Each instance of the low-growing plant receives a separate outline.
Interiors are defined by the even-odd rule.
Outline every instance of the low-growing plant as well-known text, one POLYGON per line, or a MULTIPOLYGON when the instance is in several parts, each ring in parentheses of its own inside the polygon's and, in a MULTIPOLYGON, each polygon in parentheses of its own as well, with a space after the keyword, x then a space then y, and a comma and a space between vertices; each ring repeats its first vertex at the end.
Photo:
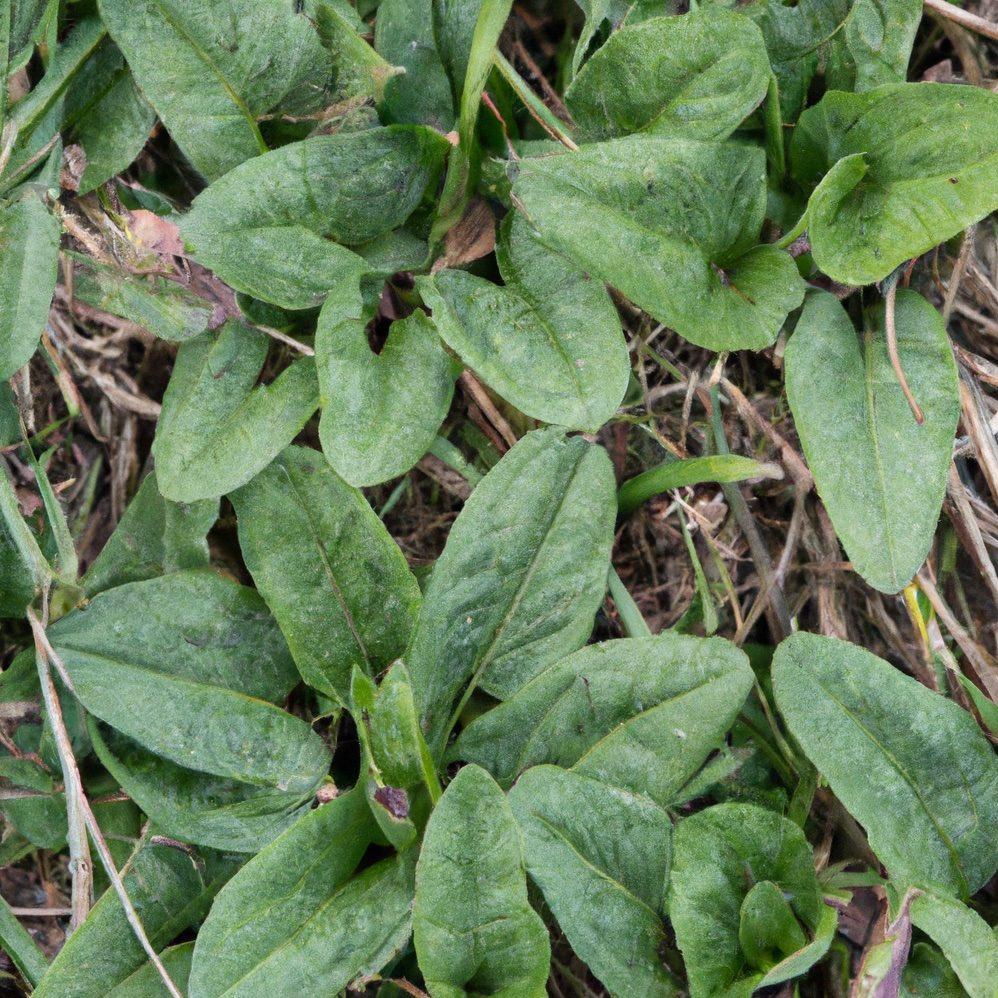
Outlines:
MULTIPOLYGON (((620 995, 959 994, 995 998, 998 970, 993 897, 981 895, 998 868, 995 661, 917 578, 935 540, 961 414, 961 385, 945 320, 910 275, 918 260, 998 210, 998 97, 986 86, 906 81, 922 0, 579 1, 579 9, 511 11, 511 0, 23 0, 0 11, 0 378, 0 442, 38 491, 35 504, 0 474, 0 613, 10 624, 0 700, 15 724, 0 757, 5 863, 42 850, 68 859, 69 936, 52 961, 1 902, 0 943, 37 997, 334 995, 351 987, 389 995, 620 995), (798 629, 804 607, 789 609, 737 483, 782 477, 783 466, 728 452, 720 406, 740 403, 723 370, 728 351, 766 351, 784 367, 787 400, 808 466, 792 453, 801 500, 813 483, 853 569, 874 592, 904 597, 930 663, 928 684, 854 643, 798 629), (101 434, 65 363, 73 320, 162 341, 172 363, 161 406, 102 381, 111 402, 151 419, 149 469, 96 558, 89 558, 48 472, 65 420, 35 427, 30 362, 50 364, 73 421, 101 434), (721 483, 759 570, 757 616, 721 638, 718 609, 677 499, 698 595, 676 625, 653 634, 610 560, 619 527, 656 496, 701 483, 721 483), (620 407, 648 405, 631 366, 637 352, 688 380, 686 419, 697 391, 715 424, 694 458, 682 447, 623 481, 611 426, 658 429, 620 407), (432 566, 415 571, 384 520, 427 454, 455 479, 463 503, 432 566), (622 325, 622 313, 722 356, 702 383, 622 325), (460 448, 444 432, 459 381, 494 439, 460 448), (858 941, 840 918, 860 888, 883 902, 876 930, 858 941), (564 30, 532 53, 515 32, 539 20, 564 30), (371 489, 402 479, 375 513, 371 489)), ((958 45, 995 24, 933 0, 958 45)))

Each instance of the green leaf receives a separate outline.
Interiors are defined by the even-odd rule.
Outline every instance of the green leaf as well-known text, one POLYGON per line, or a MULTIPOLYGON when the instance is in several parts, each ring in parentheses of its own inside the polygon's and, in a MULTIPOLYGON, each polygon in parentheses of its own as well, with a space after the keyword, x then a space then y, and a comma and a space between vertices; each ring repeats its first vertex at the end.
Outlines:
POLYGON ((173 503, 160 495, 155 472, 146 476, 111 536, 88 570, 83 580, 84 591, 88 596, 130 582, 140 581, 181 570, 208 567, 209 553, 206 536, 218 518, 219 505, 217 500, 205 500, 192 503, 173 503))
POLYGON ((57 277, 60 226, 40 200, 32 196, 28 196, 0 209, 0 380, 7 380, 31 359, 45 327, 57 277))
POLYGON ((285 308, 300 309, 319 305, 330 289, 358 278, 369 269, 358 255, 344 247, 363 244, 403 224, 436 181, 449 145, 439 134, 419 126, 393 126, 356 132, 312 137, 286 146, 245 163, 203 191, 181 221, 181 231, 195 257, 235 289, 285 308))
POLYGON ((362 793, 355 789, 307 815, 252 859, 220 894, 197 939, 190 983, 190 998, 233 998, 286 993, 290 981, 303 994, 336 994, 356 978, 377 973, 409 940, 413 891, 413 857, 411 853, 382 861, 350 878, 375 829, 362 793))
POLYGON ((65 666, 76 695, 87 710, 154 753, 182 766, 260 786, 272 786, 303 796, 312 793, 328 768, 328 751, 306 723, 257 697, 282 698, 298 677, 278 628, 258 595, 207 571, 194 571, 124 585, 96 596, 85 608, 66 615, 49 628, 49 638, 65 666))
POLYGON ((458 110, 458 144, 449 157, 447 175, 438 201, 437 214, 430 237, 430 245, 436 245, 442 237, 462 216, 480 173, 481 152, 476 142, 476 127, 485 84, 492 69, 498 41, 512 7, 512 0, 433 0, 433 25, 438 49, 451 80, 454 103, 458 110))
POLYGON ((180 148, 199 172, 211 181, 267 148, 256 119, 279 106, 300 111, 320 108, 330 72, 329 59, 314 28, 289 0, 229 0, 224 6, 199 0, 99 0, 99 10, 110 34, 124 54, 141 89, 180 148))
POLYGON ((926 420, 917 424, 890 363, 884 330, 884 306, 866 312, 863 334, 857 334, 843 306, 829 292, 816 292, 809 297, 785 355, 787 392, 794 420, 819 492, 855 570, 876 589, 894 594, 908 584, 929 552, 943 499, 960 406, 956 370, 945 326, 934 308, 915 291, 898 291, 895 312, 898 349, 903 370, 926 420))
POLYGON ((44 556, 32 531, 21 515, 18 500, 5 463, 0 468, 0 532, 3 542, 0 546, 0 552, 3 556, 4 581, 11 580, 10 594, 13 599, 7 611, 16 610, 20 603, 20 597, 27 596, 28 601, 38 592, 48 585, 54 576, 53 570, 44 556))
POLYGON ((490 776, 477 766, 466 766, 451 782, 428 822, 417 867, 413 923, 415 949, 427 988, 434 998, 454 998, 469 994, 496 994, 543 998, 550 964, 550 943, 544 923, 530 906, 517 825, 505 796, 490 776))
POLYGON ((307 808, 313 792, 289 792, 270 786, 255 786, 236 780, 217 777, 178 765, 149 752, 130 738, 89 718, 88 730, 98 758, 130 797, 164 834, 183 841, 228 851, 255 853, 274 838, 307 808))
POLYGON ((6 901, 0 898, 0 944, 19 972, 30 985, 36 986, 48 967, 48 960, 34 939, 12 912, 6 901))
POLYGON ((246 565, 280 625, 301 674, 310 685, 343 703, 348 703, 351 668, 356 664, 375 676, 405 650, 420 602, 419 587, 401 552, 362 494, 339 478, 318 452, 299 447, 289 447, 266 469, 230 497, 237 514, 240 545, 246 565))
POLYGON ((825 72, 828 89, 862 92, 882 84, 903 82, 906 77, 912 48, 923 14, 923 0, 853 0, 850 11, 841 31, 834 36, 828 52, 828 62, 825 72))
POLYGON ((85 166, 79 180, 79 194, 88 193, 128 167, 143 148, 156 121, 156 114, 137 88, 121 53, 109 39, 105 39, 76 75, 67 91, 63 114, 62 129, 68 141, 81 147, 85 156, 85 166))
POLYGON ((452 752, 454 757, 478 763, 490 770, 503 787, 508 787, 521 772, 541 763, 554 763, 668 806, 720 742, 738 713, 753 682, 753 674, 742 651, 721 638, 704 639, 667 632, 656 637, 620 639, 586 647, 549 666, 507 701, 474 721, 463 731, 452 752))
POLYGON ((998 940, 993 929, 975 911, 956 900, 933 891, 924 891, 912 901, 911 910, 912 923, 932 938, 949 961, 971 998, 993 998, 998 977, 998 940))
POLYGON ((777 466, 737 455, 721 454, 700 457, 666 461, 639 474, 623 483, 618 492, 618 506, 621 517, 628 515, 649 499, 668 491, 682 487, 707 482, 737 482, 755 478, 782 478, 782 470, 777 466))
POLYGON ((603 140, 637 132, 694 139, 718 140, 728 137, 761 103, 768 89, 770 66, 762 34, 747 16, 730 11, 706 9, 680 17, 659 17, 620 28, 587 62, 566 92, 566 102, 583 135, 589 140, 603 140))
POLYGON ((180 346, 165 396, 153 446, 160 490, 166 498, 182 503, 217 497, 248 482, 291 442, 318 406, 318 389, 314 362, 308 356, 296 360, 268 386, 255 386, 268 354, 269 337, 232 319, 217 332, 205 334, 180 346))
POLYGON ((772 671, 777 704, 795 738, 851 814, 864 826, 872 848, 900 888, 928 885, 959 896, 974 894, 998 869, 998 842, 992 833, 998 818, 998 763, 990 746, 969 714, 863 649, 834 639, 799 633, 785 640, 777 650, 772 671))
POLYGON ((805 183, 824 178, 811 195, 807 211, 809 239, 816 264, 827 275, 840 283, 862 285, 883 279, 900 264, 931 249, 998 208, 998 187, 993 180, 998 167, 998 96, 980 88, 927 83, 884 85, 860 94, 832 92, 802 116, 793 136, 792 159, 797 177, 805 183))
POLYGON ((900 993, 900 998, 923 998, 927 995, 931 995, 935 998, 966 998, 967 994, 948 962, 941 952, 929 943, 919 942, 912 946, 909 959, 904 971, 900 993))
POLYGON ((426 819, 426 797, 419 787, 410 792, 414 784, 424 781, 434 803, 440 798, 440 784, 420 726, 408 674, 400 661, 388 673, 379 689, 369 677, 354 666, 350 692, 350 710, 356 725, 361 757, 361 776, 368 805, 386 839, 400 852, 409 848, 416 840, 426 819))
POLYGON ((137 324, 162 339, 173 342, 182 342, 207 331, 213 322, 214 312, 212 304, 188 291, 182 284, 154 275, 145 275, 139 278, 125 271, 112 268, 92 259, 78 255, 73 275, 73 299, 98 310, 119 316, 137 324))
POLYGON ((574 951, 611 993, 625 997, 678 994, 677 984, 660 957, 666 942, 662 914, 670 867, 672 827, 666 812, 644 797, 553 766, 539 766, 525 772, 510 792, 509 801, 523 834, 526 869, 540 889, 574 951))
POLYGON ((374 485, 406 473, 427 451, 451 405, 455 372, 450 358, 440 343, 434 323, 420 310, 392 323, 381 353, 374 354, 368 340, 362 296, 355 282, 344 282, 327 300, 320 313, 316 336, 316 355, 322 411, 318 430, 325 455, 340 475, 356 487, 374 485))
POLYGON ((446 70, 437 49, 433 29, 432 14, 433 0, 383 0, 379 5, 375 31, 375 48, 387 61, 405 69, 405 73, 394 77, 387 82, 384 93, 384 110, 392 121, 405 124, 425 124, 445 134, 452 128, 455 118, 454 103, 446 70))
MULTIPOLYGON (((215 895, 236 870, 239 864, 212 852, 190 855, 173 847, 143 842, 133 855, 122 878, 127 893, 153 946, 159 950, 186 929, 197 925, 205 915, 215 895)), ((118 985, 123 983, 147 962, 146 954, 134 935, 115 891, 110 888, 96 904, 83 924, 65 943, 34 993, 39 998, 104 998, 118 985)))
POLYGON ((464 689, 465 700, 477 685, 496 696, 508 696, 549 664, 588 640, 605 589, 615 512, 613 472, 605 450, 552 429, 532 432, 520 440, 478 485, 453 525, 446 546, 431 575, 410 648, 405 655, 430 750, 439 759, 454 723, 453 704, 464 689))
POLYGON ((320 0, 315 6, 314 20, 323 46, 331 53, 335 83, 327 103, 342 106, 346 114, 363 109, 371 102, 381 103, 386 83, 400 71, 384 59, 359 35, 369 30, 348 2, 331 3, 320 0))
POLYGON ((511 213, 496 251, 503 287, 460 270, 446 270, 419 280, 417 286, 443 339, 494 390, 526 414, 542 421, 594 431, 611 418, 624 397, 631 368, 617 312, 604 287, 535 240, 522 216, 511 213))
POLYGON ((577 152, 522 159, 513 192, 546 245, 572 259, 580 268, 612 285, 650 314, 695 344, 716 350, 759 349, 772 343, 789 311, 802 302, 804 287, 792 258, 772 245, 755 246, 766 210, 765 157, 764 150, 639 135, 586 146, 577 152))
MULTIPOLYGON (((786 916, 798 920, 811 935, 819 928, 824 906, 814 871, 811 849, 800 828, 790 820, 755 805, 728 803, 706 809, 678 823, 675 835, 669 902, 669 913, 686 966, 692 998, 737 994, 747 996, 762 983, 763 974, 748 968, 740 942, 745 901, 759 897, 758 885, 767 881, 776 886, 780 899, 790 906, 786 916)), ((811 954, 808 967, 823 955, 832 936, 826 936, 824 950, 811 954)), ((771 904, 775 901, 771 889, 765 888, 771 904)))
MULTIPOLYGON (((106 994, 106 998, 162 998, 166 990, 158 970, 150 961, 130 975, 106 994)), ((169 947, 160 954, 160 958, 171 979, 182 992, 186 992, 194 946, 193 941, 169 947)))
MULTIPOLYGON (((48 152, 58 144, 65 95, 75 77, 80 74, 105 42, 106 32, 99 18, 89 15, 80 19, 56 47, 54 35, 49 40, 53 43, 45 74, 28 95, 14 105, 7 126, 15 128, 16 140, 0 180, 0 190, 9 190, 36 171, 48 152)), ((61 146, 56 151, 55 162, 61 161, 61 146)))
POLYGON ((386 784, 395 787, 408 788, 423 782, 435 798, 439 797, 440 789, 435 770, 421 731, 408 672, 402 662, 397 662, 387 673, 378 688, 376 698, 364 707, 363 717, 358 720, 358 729, 365 733, 373 761, 386 784))
POLYGON ((805 935, 780 887, 769 880, 757 880, 742 901, 738 934, 739 942, 743 954, 754 968, 767 971, 782 959, 803 947, 806 943, 805 935))

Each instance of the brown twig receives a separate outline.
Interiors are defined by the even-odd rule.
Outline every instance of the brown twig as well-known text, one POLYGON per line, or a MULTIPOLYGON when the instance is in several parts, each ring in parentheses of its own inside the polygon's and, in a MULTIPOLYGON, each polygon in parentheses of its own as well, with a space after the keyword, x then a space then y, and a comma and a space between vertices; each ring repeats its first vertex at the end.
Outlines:
POLYGON ((992 22, 943 0, 923 0, 925 7, 939 14, 943 17, 979 34, 992 39, 998 40, 998 23, 992 22))
POLYGON ((516 444, 517 438, 512 428, 498 410, 486 391, 471 371, 466 370, 458 377, 462 387, 471 397, 475 403, 510 448, 516 444))
POLYGON ((82 803, 84 795, 82 783, 65 725, 57 692, 49 670, 51 646, 48 641, 43 625, 30 606, 25 612, 34 637, 36 661, 44 703, 50 723, 62 769, 67 813, 67 839, 70 855, 69 867, 72 879, 70 932, 74 931, 86 918, 92 902, 92 864, 82 803))
POLYGON ((49 641, 43 624, 30 607, 26 615, 32 630, 36 649, 36 659, 44 702, 62 767, 65 782, 71 861, 73 875, 71 928, 75 928, 89 912, 92 883, 92 869, 86 832, 89 832, 108 877, 122 905, 126 917, 138 941, 157 970, 171 998, 183 998, 148 938, 140 919, 128 895, 102 832, 86 797, 49 666, 53 665, 71 690, 72 685, 62 662, 49 641))
POLYGON ((897 334, 895 320, 895 304, 897 284, 896 274, 885 282, 885 331, 887 348, 890 362, 899 385, 910 407, 916 421, 921 426, 924 422, 924 416, 908 384, 900 359, 897 342, 897 334))

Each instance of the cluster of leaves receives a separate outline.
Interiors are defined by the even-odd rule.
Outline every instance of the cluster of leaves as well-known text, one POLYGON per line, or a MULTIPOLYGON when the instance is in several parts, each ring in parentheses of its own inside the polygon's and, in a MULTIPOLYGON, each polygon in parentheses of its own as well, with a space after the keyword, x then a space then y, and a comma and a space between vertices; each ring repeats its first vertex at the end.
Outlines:
POLYGON ((800 978, 831 953, 850 886, 883 883, 898 919, 865 957, 857 987, 878 996, 944 986, 991 998, 998 975, 998 943, 969 900, 998 869, 998 761, 972 715, 858 646, 801 632, 750 656, 727 640, 677 630, 588 644, 609 581, 615 524, 650 495, 688 482, 741 480, 765 470, 747 459, 722 456, 670 463, 625 483, 619 494, 608 454, 588 437, 614 416, 633 379, 617 306, 607 287, 694 344, 715 351, 764 349, 793 326, 785 352, 787 398, 819 491, 855 570, 885 594, 902 591, 927 557, 942 502, 959 410, 957 375, 943 321, 926 298, 896 287, 903 266, 998 208, 998 96, 979 88, 904 82, 921 0, 719 0, 679 14, 668 1, 590 2, 560 66, 571 126, 547 109, 498 49, 511 0, 226 0, 85 0, 71 5, 23 0, 0 11, 4 82, 44 50, 44 74, 10 108, 0 86, 0 378, 14 377, 36 351, 57 282, 66 190, 100 202, 120 251, 114 259, 83 245, 61 251, 79 300, 180 344, 151 447, 155 464, 101 554, 83 575, 57 498, 27 440, 47 523, 38 534, 21 517, 9 479, 0 475, 0 610, 38 622, 35 641, 0 676, 2 701, 46 700, 43 723, 18 727, 18 753, 0 757, 6 819, 34 847, 61 849, 74 825, 73 757, 85 765, 87 798, 123 791, 129 803, 96 820, 139 846, 118 861, 134 912, 109 888, 49 967, 15 927, 0 927, 5 946, 39 996, 163 994, 163 977, 132 933, 136 915, 168 976, 192 996, 333 994, 356 982, 425 987, 432 996, 545 994, 555 925, 593 976, 615 995, 739 995, 800 978), (536 424, 474 486, 431 573, 419 580, 360 489, 398 478, 433 448, 462 370, 536 424), (106 185, 138 156, 158 120, 204 189, 185 207, 172 190, 106 185), (860 824, 861 874, 814 856, 812 805, 820 790, 860 824), (206 540, 227 496, 252 589, 213 569, 206 540), (492 270, 463 247, 482 203, 502 217, 492 270), (370 340, 387 280, 401 309, 378 352, 370 340), (881 283, 884 300, 853 314, 834 291, 881 283), (161 257, 182 258, 199 279, 185 286, 162 275, 161 257), (160 227, 155 253, 134 236, 140 211, 160 227), (293 443, 317 412, 320 450, 293 443), (291 362, 270 334, 310 341, 291 362), (913 925, 927 935, 903 976, 913 925), (731 789, 749 771, 755 798, 731 789), (45 693, 55 674, 60 717, 45 693))

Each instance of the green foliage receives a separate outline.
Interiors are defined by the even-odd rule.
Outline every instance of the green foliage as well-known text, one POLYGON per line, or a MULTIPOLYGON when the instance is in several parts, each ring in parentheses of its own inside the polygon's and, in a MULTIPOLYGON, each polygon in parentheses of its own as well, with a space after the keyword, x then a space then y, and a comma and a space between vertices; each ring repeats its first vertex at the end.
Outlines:
POLYGON ((590 58, 565 94, 571 113, 587 138, 596 141, 638 132, 703 140, 725 140, 764 100, 771 71, 762 35, 747 17, 737 13, 706 9, 682 18, 655 18, 621 28, 590 58))
POLYGON ((344 482, 313 450, 289 446, 270 466, 230 497, 237 513, 241 551, 251 575, 279 624, 301 674, 310 685, 345 704, 349 699, 350 674, 356 664, 373 676, 404 651, 421 600, 417 584, 400 551, 361 493, 344 482))
POLYGON ((630 373, 618 315, 604 287, 543 246, 531 233, 524 217, 512 214, 504 228, 496 259, 505 284, 500 286, 460 270, 447 270, 420 280, 419 289, 434 317, 440 336, 486 383, 525 414, 550 423, 595 431, 612 417, 622 400, 630 373), (526 369, 533 373, 528 381, 521 376, 526 369))
POLYGON ((517 825, 505 795, 485 771, 474 765, 464 767, 448 787, 428 823, 417 867, 413 916, 414 945, 429 991, 435 996, 461 996, 469 993, 544 996, 550 960, 550 947, 545 924, 528 903, 526 879, 517 825))
POLYGON ((998 105, 992 96, 979 89, 932 84, 892 84, 860 94, 832 92, 803 116, 793 138, 792 157, 796 174, 804 185, 820 180, 808 203, 808 232, 816 264, 833 279, 847 284, 866 284, 885 278, 895 267, 945 241, 998 206, 998 187, 994 180, 998 159, 998 105), (939 121, 975 123, 973 127, 936 128, 939 121))
POLYGON ((612 538, 614 508, 612 470, 604 450, 550 428, 529 434, 483 479, 451 529, 447 545, 431 576, 406 658, 430 749, 439 758, 456 719, 454 703, 461 693, 465 701, 476 686, 499 696, 509 696, 550 663, 585 643, 591 632, 595 612, 603 596, 612 538))
POLYGON ((894 594, 908 584, 925 559, 933 538, 944 494, 960 405, 956 369, 945 328, 934 308, 915 292, 899 291, 895 311, 897 343, 906 378, 924 416, 924 423, 916 423, 890 363, 884 334, 885 314, 882 305, 865 313, 863 333, 857 334, 845 308, 830 294, 816 291, 808 300, 786 351, 787 393, 807 459, 822 498, 856 571, 878 590, 894 594))
MULTIPOLYGON (((989 884, 998 869, 998 767, 993 748, 993 663, 940 513, 950 481, 956 528, 983 571, 992 533, 962 456, 986 437, 987 404, 955 362, 946 325, 960 281, 987 290, 969 244, 953 272, 935 250, 998 210, 998 96, 985 86, 917 83, 943 46, 917 0, 578 0, 577 6, 488 0, 14 0, 0 11, 0 567, 1 855, 55 880, 82 918, 51 963, 0 901, 0 941, 19 980, 41 998, 377 994, 494 995, 746 996, 764 989, 993 998, 998 962, 989 884), (670 600, 668 629, 649 613, 614 540, 641 550, 670 600), (852 892, 877 885, 895 925, 858 952, 852 892), (827 579, 842 569, 819 500, 849 558, 848 596, 863 612, 844 621, 827 579), (678 572, 658 529, 674 509, 691 565, 678 572), (786 505, 788 545, 778 552, 763 495, 786 505), (890 638, 891 664, 860 645, 806 632, 847 633, 881 652, 868 617, 890 638), (105 842, 118 872, 95 870, 98 900, 89 906, 84 850, 96 866, 105 842), (685 399, 678 442, 656 402, 670 393, 685 399), (737 412, 747 432, 726 438, 725 413, 737 412), (132 339, 154 344, 136 370, 132 339), (423 536, 398 524, 416 509, 423 536)), ((955 361, 976 372, 973 345, 962 340, 955 361)))
POLYGON ((428 450, 451 404, 455 370, 437 335, 435 322, 420 310, 392 323, 382 351, 376 355, 369 345, 361 294, 355 280, 330 293, 320 313, 316 333, 316 351, 322 412, 319 425, 320 440, 328 460, 347 481, 357 486, 378 484, 407 472, 428 450))
MULTIPOLYGON (((813 866, 811 850, 800 828, 776 813, 751 805, 722 803, 681 821, 676 829, 669 912, 687 968, 692 996, 750 994, 755 988, 782 982, 781 961, 806 947, 806 935, 816 934, 823 919, 821 895, 813 866)), ((826 932, 823 943, 809 955, 808 965, 823 956, 832 936, 826 932)), ((807 966, 794 969, 800 974, 807 966)))
POLYGON ((772 343, 789 311, 801 303, 804 287, 791 258, 771 245, 756 245, 766 208, 765 156, 762 149, 655 136, 633 136, 584 146, 576 153, 523 159, 513 192, 545 243, 618 289, 659 321, 671 326, 692 342, 713 349, 759 349, 772 343))
POLYGON ((232 319, 217 333, 206 333, 179 349, 153 446, 160 491, 171 500, 188 503, 215 498, 246 483, 288 445, 316 409, 319 400, 314 361, 302 357, 288 366, 269 386, 255 384, 267 360, 269 337, 232 319))
POLYGON ((998 843, 992 833, 998 816, 998 759, 969 714, 861 648, 833 639, 798 633, 779 646, 772 671, 777 704, 805 752, 852 814, 863 824, 872 846, 895 882, 903 887, 927 885, 962 898, 974 893, 992 876, 998 861, 998 843), (912 718, 919 718, 917 729, 912 728, 912 718))
POLYGON ((522 831, 527 871, 537 884, 574 951, 613 993, 623 995, 676 993, 676 983, 660 958, 666 940, 663 919, 665 894, 670 872, 672 826, 667 812, 645 797, 556 766, 539 765, 527 770, 510 793, 510 802, 522 831))
POLYGON ((43 204, 35 197, 29 196, 0 209, 0 378, 7 379, 25 364, 34 352, 46 322, 49 304, 55 288, 59 241, 59 226, 43 204))

